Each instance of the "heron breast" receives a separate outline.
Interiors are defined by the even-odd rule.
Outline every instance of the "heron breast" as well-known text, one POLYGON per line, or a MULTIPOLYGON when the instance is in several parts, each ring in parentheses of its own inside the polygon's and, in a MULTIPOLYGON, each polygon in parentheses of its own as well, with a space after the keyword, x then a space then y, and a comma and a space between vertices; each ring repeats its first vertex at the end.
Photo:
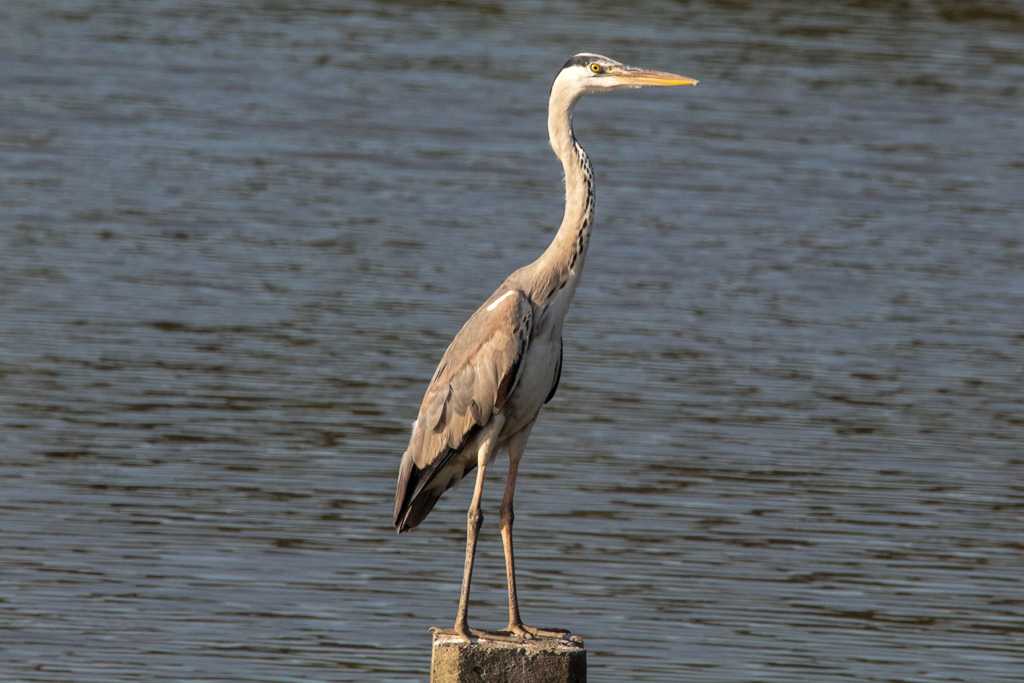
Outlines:
POLYGON ((561 351, 561 338, 556 336, 553 340, 543 336, 532 340, 526 354, 517 386, 505 408, 506 422, 502 435, 512 436, 535 419, 550 392, 555 376, 561 351))

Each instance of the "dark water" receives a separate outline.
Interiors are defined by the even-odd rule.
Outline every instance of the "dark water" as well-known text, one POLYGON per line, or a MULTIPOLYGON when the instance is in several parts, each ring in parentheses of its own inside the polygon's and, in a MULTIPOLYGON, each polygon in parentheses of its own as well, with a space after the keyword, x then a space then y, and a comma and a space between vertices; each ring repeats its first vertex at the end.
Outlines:
MULTIPOLYGON (((420 394, 452 332, 503 276, 541 251, 560 218, 559 169, 545 141, 546 88, 564 58, 584 48, 701 78, 697 90, 621 94, 582 102, 576 124, 598 173, 598 226, 568 331, 563 386, 533 434, 516 501, 523 614, 534 623, 571 627, 588 639, 592 681, 1018 681, 1024 678, 1024 190, 1024 10, 1017 3, 905 2, 484 3, 358 2, 14 2, 0 4, 0 676, 3 681, 266 681, 425 680, 431 624, 448 624, 455 613, 469 486, 449 494, 417 533, 395 538, 389 527, 393 477, 420 394)), ((501 476, 492 477, 471 616, 483 627, 504 624, 504 579, 495 519, 501 476)))

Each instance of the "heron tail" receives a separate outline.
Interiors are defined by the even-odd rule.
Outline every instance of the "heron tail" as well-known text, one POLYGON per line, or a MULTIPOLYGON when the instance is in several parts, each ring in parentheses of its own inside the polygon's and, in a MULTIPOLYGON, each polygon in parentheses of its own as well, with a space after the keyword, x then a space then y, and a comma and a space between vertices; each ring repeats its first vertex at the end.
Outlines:
POLYGON ((476 467, 473 461, 468 469, 459 466, 458 461, 452 459, 459 451, 455 449, 447 449, 445 453, 423 470, 415 465, 410 449, 403 454, 396 486, 393 520, 393 525, 399 534, 417 527, 431 511, 442 494, 464 476, 467 471, 476 467))
POLYGON ((403 454, 401 461, 396 485, 393 516, 393 525, 400 534, 403 530, 400 523, 406 512, 410 496, 414 489, 419 478, 419 471, 414 465, 410 452, 406 450, 403 454))

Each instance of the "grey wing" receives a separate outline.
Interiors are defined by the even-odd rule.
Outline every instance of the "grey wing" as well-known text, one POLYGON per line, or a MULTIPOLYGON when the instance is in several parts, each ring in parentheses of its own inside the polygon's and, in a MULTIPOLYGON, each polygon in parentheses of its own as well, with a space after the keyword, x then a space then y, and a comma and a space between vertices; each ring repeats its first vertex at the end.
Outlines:
POLYGON ((526 295, 518 290, 498 290, 466 323, 448 347, 426 391, 414 424, 408 447, 402 457, 396 489, 393 522, 399 532, 413 528, 425 517, 441 494, 462 477, 467 470, 452 460, 481 428, 487 425, 495 413, 501 411, 516 386, 529 342, 532 323, 532 307, 526 295))
POLYGON ((549 392, 545 399, 545 404, 549 402, 555 395, 559 385, 562 372, 563 352, 564 340, 560 339, 559 342, 559 359, 555 370, 553 383, 549 392))

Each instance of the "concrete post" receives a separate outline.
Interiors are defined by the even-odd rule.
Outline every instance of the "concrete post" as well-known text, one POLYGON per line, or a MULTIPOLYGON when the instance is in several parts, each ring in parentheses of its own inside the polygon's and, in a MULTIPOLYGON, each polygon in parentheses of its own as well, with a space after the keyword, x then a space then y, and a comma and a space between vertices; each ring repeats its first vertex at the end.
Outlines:
POLYGON ((480 639, 469 644, 449 634, 434 632, 430 683, 586 683, 586 653, 583 640, 573 636, 571 640, 539 639, 516 643, 480 639))

